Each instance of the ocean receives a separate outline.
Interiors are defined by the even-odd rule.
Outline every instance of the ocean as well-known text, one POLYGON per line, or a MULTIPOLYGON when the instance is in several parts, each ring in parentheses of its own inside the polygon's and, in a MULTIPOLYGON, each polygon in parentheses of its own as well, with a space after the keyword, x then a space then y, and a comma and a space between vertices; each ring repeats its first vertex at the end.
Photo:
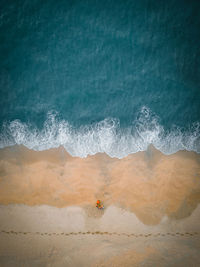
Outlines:
POLYGON ((65 1, 13 0, 7 1, 1 0, 0 6, 0 149, 17 144, 36 150, 43 150, 62 146, 73 156, 86 157, 103 151, 111 157, 122 158, 130 154, 146 150, 151 143, 164 154, 171 154, 181 150, 200 152, 200 6, 200 1, 160 0, 106 0, 70 0, 65 1))

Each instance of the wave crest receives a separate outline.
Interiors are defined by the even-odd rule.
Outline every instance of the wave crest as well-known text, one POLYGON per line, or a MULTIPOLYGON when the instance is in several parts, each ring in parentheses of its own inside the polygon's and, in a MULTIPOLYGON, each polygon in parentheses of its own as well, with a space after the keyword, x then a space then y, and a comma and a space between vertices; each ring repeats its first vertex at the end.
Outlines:
POLYGON ((166 154, 171 154, 181 150, 186 150, 200 152, 200 123, 198 122, 194 123, 189 129, 182 129, 175 126, 173 128, 170 132, 166 132, 161 124, 159 124, 159 118, 154 114, 147 107, 143 107, 139 112, 137 117, 130 126, 124 129, 120 127, 120 121, 117 119, 107 118, 102 121, 86 126, 82 126, 77 129, 64 120, 59 120, 57 113, 53 112, 47 114, 47 118, 41 131, 28 124, 23 123, 19 120, 15 120, 9 123, 4 123, 0 136, 0 148, 17 144, 26 146, 31 149, 38 150, 44 150, 57 147, 62 145, 72 156, 86 157, 88 155, 93 155, 99 152, 104 152, 112 157, 123 158, 129 154, 138 152, 139 151, 145 151, 150 144, 152 144, 161 151, 166 154))

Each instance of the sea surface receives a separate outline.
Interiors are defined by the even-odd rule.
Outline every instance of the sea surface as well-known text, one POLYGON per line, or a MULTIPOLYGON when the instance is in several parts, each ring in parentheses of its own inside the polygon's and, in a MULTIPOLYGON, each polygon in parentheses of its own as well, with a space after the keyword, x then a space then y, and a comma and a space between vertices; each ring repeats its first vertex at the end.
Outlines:
POLYGON ((39 0, 0 0, 0 148, 21 144, 31 149, 42 150, 62 146, 73 156, 85 157, 102 151, 113 157, 123 158, 129 154, 145 150, 151 144, 164 153, 171 154, 181 150, 186 150, 200 152, 200 10, 200 1, 190 0, 136 0, 58 0, 39 0))

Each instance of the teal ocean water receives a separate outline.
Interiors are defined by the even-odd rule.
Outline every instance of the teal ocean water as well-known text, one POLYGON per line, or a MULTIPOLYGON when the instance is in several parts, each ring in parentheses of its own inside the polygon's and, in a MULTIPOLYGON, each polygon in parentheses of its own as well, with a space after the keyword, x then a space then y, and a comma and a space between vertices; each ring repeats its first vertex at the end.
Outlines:
POLYGON ((113 157, 121 158, 131 153, 146 150, 150 143, 167 155, 183 149, 200 152, 200 10, 200 1, 174 0, 119 0, 62 0, 58 1, 20 0, 0 0, 0 148, 21 143, 31 149, 42 150, 63 145, 67 151, 73 155, 82 157, 99 152, 104 152, 113 157))

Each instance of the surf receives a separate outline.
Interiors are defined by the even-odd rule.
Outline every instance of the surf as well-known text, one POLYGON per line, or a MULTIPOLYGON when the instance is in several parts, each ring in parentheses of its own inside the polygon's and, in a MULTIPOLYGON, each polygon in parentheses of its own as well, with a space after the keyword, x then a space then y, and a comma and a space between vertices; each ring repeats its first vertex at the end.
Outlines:
POLYGON ((189 128, 184 129, 174 126, 171 131, 166 131, 163 126, 159 123, 159 117, 146 107, 142 107, 135 120, 126 128, 121 127, 119 119, 113 118, 105 118, 104 120, 88 125, 81 126, 77 128, 72 125, 66 120, 60 120, 57 113, 50 112, 47 114, 47 118, 41 130, 27 123, 24 123, 19 120, 14 120, 10 122, 4 123, 2 129, 0 137, 0 147, 2 148, 15 145, 23 145, 30 149, 41 151, 62 146, 73 156, 84 157, 98 153, 105 153, 111 157, 122 158, 130 154, 146 150, 151 143, 159 150, 165 154, 172 154, 180 150, 194 151, 200 154, 200 126, 199 122, 193 123, 189 128))

